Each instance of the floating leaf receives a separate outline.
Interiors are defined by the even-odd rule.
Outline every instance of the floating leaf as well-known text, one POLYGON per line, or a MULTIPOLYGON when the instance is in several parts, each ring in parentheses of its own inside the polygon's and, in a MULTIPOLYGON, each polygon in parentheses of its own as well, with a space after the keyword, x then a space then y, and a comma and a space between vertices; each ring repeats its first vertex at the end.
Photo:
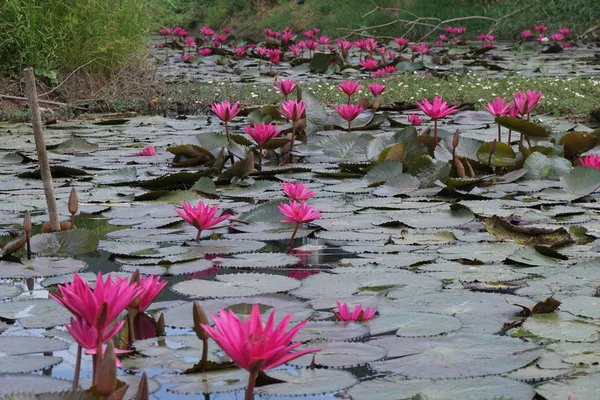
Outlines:
POLYGON ((544 138, 549 136, 550 132, 544 128, 534 123, 524 120, 516 118, 506 117, 496 117, 495 122, 500 125, 513 131, 521 133, 531 137, 540 138, 544 138))
POLYGON ((8 302, 4 302, 0 303, 0 318, 17 321, 26 329, 35 328, 48 328, 65 324, 70 320, 70 313, 54 300, 46 299, 37 299, 31 300, 19 300, 8 302))
MULTIPOLYGON (((30 356, 31 354, 40 353, 51 353, 67 349, 69 345, 68 343, 60 340, 47 338, 19 336, 4 336, 0 338, 0 383, 2 374, 33 372, 32 371, 43 369, 59 363, 62 359, 59 357, 45 356, 30 356)), ((0 391, 4 390, 4 386, 0 386, 0 391)))
POLYGON ((372 363, 371 366, 380 372, 391 372, 406 376, 410 378, 441 379, 474 377, 506 373, 525 366, 532 362, 540 356, 539 348, 533 344, 526 343, 520 340, 507 337, 475 334, 463 334, 426 339, 396 339, 397 346, 401 348, 406 356, 379 362, 372 363), (490 363, 491 358, 494 362, 490 363))
POLYGON ((86 229, 75 229, 65 231, 39 234, 32 237, 31 242, 32 252, 43 255, 80 255, 97 251, 99 243, 99 236, 95 233, 86 229))
POLYGON ((340 368, 358 366, 366 364, 370 362, 382 359, 386 356, 387 351, 380 347, 364 343, 344 342, 338 342, 316 341, 314 340, 296 349, 300 351, 309 348, 317 348, 322 350, 320 352, 307 354, 290 361, 289 364, 306 367, 310 366, 313 361, 313 356, 315 365, 331 368, 340 368))
POLYGON ((189 374, 181 376, 175 376, 168 379, 179 384, 169 388, 168 391, 183 394, 199 394, 203 393, 208 394, 232 391, 242 389, 246 387, 248 380, 248 371, 237 369, 235 370, 216 371, 214 372, 189 374))
POLYGON ((578 198, 586 196, 594 192, 600 185, 600 170, 589 167, 578 167, 573 168, 570 173, 560 178, 560 180, 568 193, 572 195, 571 199, 574 200, 578 198))
POLYGON ((196 298, 203 297, 234 297, 270 293, 284 292, 295 289, 300 286, 300 282, 294 279, 283 276, 270 274, 248 273, 242 274, 218 275, 216 281, 201 280, 195 279, 178 283, 172 286, 172 290, 181 294, 196 298))
POLYGON ((87 263, 83 261, 77 260, 70 258, 61 258, 37 257, 30 260, 22 259, 22 264, 18 263, 8 262, 0 260, 0 278, 34 278, 55 276, 72 273, 83 269, 87 267, 87 263))
POLYGON ((503 167, 514 166, 517 162, 515 153, 511 146, 502 142, 489 142, 482 144, 477 153, 477 158, 482 164, 494 167, 503 167), (490 154, 493 149, 491 157, 490 154))
POLYGON ((84 139, 80 138, 73 138, 52 146, 47 146, 47 149, 52 151, 56 153, 67 154, 81 154, 90 153, 95 151, 99 148, 98 144, 88 142, 84 139))
POLYGON ((73 382, 48 376, 28 374, 0 374, 0 396, 4 396, 1 400, 90 400, 87 396, 83 397, 75 397, 69 392, 65 392, 64 396, 58 393, 49 395, 45 392, 66 390, 70 390, 73 382), (38 397, 34 394, 45 393, 38 397), (23 392, 28 392, 28 394, 23 394, 23 392), (13 395, 8 394, 13 393, 13 395))
POLYGON ((167 148, 167 151, 171 153, 175 156, 171 164, 175 167, 188 167, 198 165, 204 165, 215 160, 214 155, 207 150, 199 146, 190 144, 174 146, 167 148))
POLYGON ((547 382, 540 385, 535 388, 535 391, 546 400, 562 400, 570 398, 580 400, 595 400, 598 396, 598 392, 600 389, 600 374, 591 374, 584 376, 579 376, 572 379, 559 380, 547 382))
POLYGON ((363 324, 350 322, 309 321, 295 337, 294 340, 304 342, 315 340, 346 341, 360 338, 369 334, 369 327, 363 324))
POLYGON ((431 187, 438 181, 445 183, 448 179, 451 168, 449 163, 436 160, 427 155, 416 157, 410 164, 408 172, 419 180, 421 189, 431 187))
POLYGON ((530 179, 544 179, 555 180, 567 174, 571 171, 572 167, 571 163, 567 160, 561 157, 548 157, 541 153, 537 152, 534 152, 525 159, 524 168, 528 169, 527 178, 530 179))
POLYGON ((276 370, 268 372, 269 377, 284 381, 281 383, 271 384, 257 388, 256 393, 266 396, 306 396, 337 392, 352 386, 358 382, 355 376, 346 371, 341 371, 322 369, 288 369, 284 370, 276 370))
POLYGON ((379 398, 389 400, 404 400, 411 399, 417 393, 423 393, 424 399, 431 400, 496 400, 501 399, 530 400, 535 394, 531 386, 521 382, 501 377, 491 377, 464 379, 430 380, 411 380, 398 376, 391 376, 363 382, 347 391, 356 400, 370 400, 375 395, 379 398))

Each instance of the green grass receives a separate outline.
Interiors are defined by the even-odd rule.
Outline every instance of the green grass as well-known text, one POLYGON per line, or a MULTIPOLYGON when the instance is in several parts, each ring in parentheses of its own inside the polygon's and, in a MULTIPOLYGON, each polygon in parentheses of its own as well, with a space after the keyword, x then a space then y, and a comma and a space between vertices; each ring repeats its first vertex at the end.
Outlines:
MULTIPOLYGON (((404 103, 413 104, 422 99, 440 95, 451 103, 471 104, 478 109, 484 104, 498 96, 510 98, 517 90, 541 90, 545 97, 538 109, 539 113, 550 114, 557 117, 589 120, 591 111, 598 107, 596 99, 600 98, 600 78, 526 78, 518 76, 511 76, 495 79, 490 79, 482 75, 461 74, 443 78, 425 78, 414 75, 401 75, 384 81, 387 88, 381 98, 382 104, 404 103)), ((224 100, 239 101, 245 105, 261 105, 280 101, 280 95, 273 90, 272 86, 261 84, 232 84, 221 82, 214 83, 175 85, 170 86, 165 95, 172 102, 180 102, 184 104, 196 104, 200 108, 207 107, 211 102, 224 100)), ((331 106, 343 102, 345 98, 334 81, 320 81, 303 87, 313 93, 325 104, 331 106)), ((362 95, 369 98, 371 95, 363 90, 362 95)), ((364 81, 365 86, 370 81, 364 81)))
MULTIPOLYGON (((398 36, 408 33, 410 26, 403 22, 392 23, 398 19, 413 21, 418 17, 432 19, 420 21, 436 25, 441 20, 474 16, 481 16, 496 19, 511 15, 498 21, 494 31, 499 36, 506 39, 516 37, 521 30, 532 27, 537 23, 545 23, 553 30, 566 26, 572 28, 575 33, 581 33, 597 22, 597 18, 600 13, 600 2, 593 0, 442 0, 373 0, 306 0, 306 5, 300 6, 288 0, 161 0, 170 1, 189 2, 188 13, 182 22, 198 24, 204 23, 214 27, 231 26, 239 33, 249 36, 259 36, 265 27, 280 29, 287 26, 299 31, 316 26, 326 34, 335 37, 345 36, 350 28, 354 30, 377 25, 393 23, 376 29, 368 30, 368 34, 388 36, 398 36), (380 10, 374 11, 375 4, 379 6, 380 10)), ((453 22, 454 26, 465 25, 472 37, 479 33, 488 31, 494 27, 494 21, 479 19, 469 19, 453 22)), ((407 34, 413 39, 419 39, 432 28, 425 26, 417 26, 407 34)))
POLYGON ((51 77, 57 71, 69 71, 88 63, 87 71, 107 71, 121 62, 132 53, 145 49, 148 34, 155 30, 155 0, 5 0, 0 3, 0 74, 11 74, 20 75, 22 69, 29 66, 35 67, 38 74, 51 77))

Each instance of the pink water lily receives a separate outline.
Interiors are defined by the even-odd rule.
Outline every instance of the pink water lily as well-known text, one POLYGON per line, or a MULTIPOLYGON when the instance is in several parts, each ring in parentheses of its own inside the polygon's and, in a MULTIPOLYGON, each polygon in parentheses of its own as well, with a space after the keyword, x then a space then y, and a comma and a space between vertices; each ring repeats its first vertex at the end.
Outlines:
POLYGON ((217 115, 219 119, 223 121, 225 125, 226 131, 227 140, 230 141, 230 136, 228 123, 239 114, 240 110, 239 103, 232 104, 226 100, 219 103, 213 103, 211 106, 211 110, 217 115))
POLYGON ((195 240, 200 240, 201 233, 203 230, 214 229, 215 226, 229 218, 230 214, 223 214, 219 216, 215 216, 218 211, 218 206, 211 206, 200 201, 196 207, 192 206, 188 201, 182 203, 183 210, 176 208, 174 209, 179 215, 184 220, 195 227, 198 231, 197 235, 195 240))
POLYGON ((562 42, 565 38, 565 36, 563 34, 559 33, 553 33, 550 37, 551 40, 557 42, 562 42))
POLYGON ((256 142, 259 147, 259 170, 262 170, 262 155, 265 144, 278 135, 281 131, 277 129, 277 126, 272 123, 265 124, 263 121, 260 125, 255 123, 252 127, 247 125, 243 127, 246 133, 256 142))
POLYGON ((592 154, 579 158, 579 161, 582 166, 594 168, 600 170, 600 155, 592 154))
POLYGON ((155 146, 152 144, 150 144, 143 149, 137 152, 136 154, 139 156, 155 156, 156 152, 155 150, 155 146))
POLYGON ((287 331, 292 315, 292 313, 283 318, 279 324, 275 326, 275 311, 271 312, 265 325, 262 321, 259 306, 255 304, 248 319, 243 321, 232 311, 220 310, 218 316, 210 314, 215 324, 215 328, 205 324, 201 325, 207 334, 215 340, 223 350, 236 364, 250 373, 249 380, 244 400, 252 400, 254 396, 254 388, 257 375, 262 371, 272 369, 304 355, 320 351, 320 349, 313 348, 297 351, 295 350, 303 344, 299 342, 291 343, 297 333, 306 325, 307 321, 300 322, 287 331))
POLYGON ((291 199, 287 204, 280 204, 278 207, 279 210, 286 218, 280 222, 289 223, 304 223, 311 222, 322 217, 320 210, 316 210, 313 206, 309 206, 305 200, 299 203, 291 199))
POLYGON ((199 28, 199 32, 205 36, 211 36, 215 34, 215 31, 209 27, 205 26, 203 26, 199 28))
MULTIPOLYGON (((84 319, 77 317, 71 317, 71 323, 64 326, 77 343, 85 350, 85 354, 90 355, 96 355, 97 351, 98 335, 98 330, 94 327, 88 324, 84 319)), ((108 332, 106 329, 102 332, 102 343, 106 343, 122 328, 126 321, 122 320, 114 325, 108 332)), ((115 349, 115 354, 125 354, 133 352, 133 350, 127 350, 115 349)), ((121 361, 117 358, 116 363, 117 367, 122 367, 121 361)), ((103 351, 105 350, 105 346, 103 346, 103 351)))
POLYGON ((277 86, 274 88, 277 90, 284 96, 285 100, 287 100, 288 96, 296 89, 297 85, 293 80, 289 79, 285 79, 281 80, 277 80, 277 86))
POLYGON ((566 37, 571 34, 571 29, 569 28, 564 27, 559 29, 559 33, 566 37))
POLYGON ((306 185, 301 183, 287 182, 281 182, 280 185, 285 195, 296 201, 308 200, 314 196, 315 192, 307 189, 306 185))
POLYGON ((358 305, 351 311, 346 303, 336 302, 338 310, 331 310, 338 320, 343 321, 348 321, 357 322, 366 321, 374 318, 376 313, 376 308, 367 308, 363 309, 362 305, 358 305))
MULTIPOLYGON (((504 98, 498 96, 496 99, 486 105, 483 106, 484 109, 489 112, 492 116, 496 117, 500 117, 507 116, 512 107, 513 107, 511 103, 506 103, 504 98)), ((498 123, 498 142, 502 141, 501 140, 501 127, 498 123)))
POLYGON ((385 85, 378 83, 373 83, 368 85, 368 88, 373 95, 374 97, 378 97, 384 92, 386 88, 385 85))
POLYGON ((137 307, 138 312, 144 312, 154 301, 166 286, 168 282, 163 280, 160 275, 147 275, 141 275, 137 284, 140 289, 141 287, 141 293, 138 298, 137 307))
POLYGON ((531 30, 527 29, 521 32, 521 36, 525 39, 529 39, 529 38, 533 37, 533 34, 531 30))
POLYGON ((380 63, 376 60, 372 58, 365 58, 359 63, 361 67, 362 67, 367 70, 373 70, 377 68, 379 64, 380 63))
POLYGON ((417 114, 410 114, 408 117, 408 122, 413 126, 419 126, 422 124, 423 120, 424 119, 417 114))
POLYGON ((297 122, 301 119, 304 112, 306 108, 306 104, 301 100, 297 101, 293 100, 284 101, 281 105, 280 114, 292 122, 292 136, 290 146, 290 162, 292 159, 292 153, 294 149, 297 122))
POLYGON ((548 27, 542 24, 534 26, 534 30, 538 32, 544 32, 548 30, 548 27))
POLYGON ((518 110, 520 115, 525 116, 526 114, 529 121, 530 115, 534 108, 536 107, 543 97, 543 93, 540 91, 527 90, 525 93, 521 91, 515 93, 513 101, 514 101, 515 106, 518 110))
POLYGON ((433 102, 430 103, 428 99, 424 99, 420 102, 417 102, 417 107, 427 115, 434 120, 434 143, 437 144, 438 140, 438 136, 437 121, 450 115, 455 113, 459 107, 455 106, 448 106, 447 102, 445 102, 441 96, 437 96, 433 98, 433 102))
POLYGON ((401 47, 402 47, 406 46, 409 42, 409 39, 408 39, 404 37, 397 37, 394 39, 396 43, 397 44, 401 47))
POLYGON ((198 50, 199 55, 203 56, 207 56, 211 54, 212 53, 212 49, 208 47, 204 47, 198 50))
POLYGON ((336 106, 336 110, 340 116, 348 122, 348 131, 351 132, 351 122, 359 116, 364 110, 364 108, 358 105, 352 104, 344 104, 336 106))
POLYGON ((358 83, 360 82, 354 81, 343 81, 343 82, 339 84, 338 88, 348 96, 348 101, 350 101, 350 98, 359 91, 362 90, 363 86, 358 83))

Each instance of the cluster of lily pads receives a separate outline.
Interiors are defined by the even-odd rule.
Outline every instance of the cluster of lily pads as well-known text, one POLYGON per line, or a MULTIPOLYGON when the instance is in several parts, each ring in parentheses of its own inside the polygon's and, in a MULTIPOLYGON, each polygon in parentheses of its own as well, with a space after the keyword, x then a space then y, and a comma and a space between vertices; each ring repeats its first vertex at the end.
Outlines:
MULTIPOLYGON (((537 116, 534 109, 541 100, 539 92, 516 93, 512 99, 491 99, 486 111, 464 110, 439 98, 418 101, 418 108, 401 113, 381 110, 376 98, 386 87, 372 85, 370 99, 357 99, 359 82, 341 83, 345 104, 326 109, 300 83, 277 81, 283 102, 250 109, 235 103, 215 103, 212 114, 182 119, 117 115, 101 120, 62 122, 44 127, 63 225, 62 232, 42 232, 46 208, 29 125, 0 127, 0 242, 3 246, 0 263, 0 353, 0 395, 10 400, 16 391, 46 392, 24 398, 62 398, 48 392, 72 389, 79 345, 99 355, 98 339, 113 339, 114 347, 131 353, 120 355, 123 368, 118 371, 110 343, 104 368, 130 387, 146 386, 156 397, 234 391, 274 396, 337 394, 355 399, 387 398, 406 399, 421 391, 423 397, 474 400, 504 398, 531 400, 536 393, 547 399, 594 399, 599 385, 598 362, 597 264, 599 161, 599 134, 586 126, 537 116), (88 320, 76 308, 64 309, 49 293, 65 303, 69 287, 89 300, 106 292, 91 286, 121 288, 117 310, 125 319, 104 316, 102 301, 88 320), (239 340, 285 333, 287 326, 292 334, 278 336, 285 343, 273 360, 254 362, 235 351, 229 332, 239 332, 239 340), (122 326, 120 332, 102 331, 113 321, 122 326), (147 286, 152 289, 144 302, 140 291, 147 286)), ((95 386, 93 362, 82 356, 80 387, 95 386)), ((264 342, 253 341, 259 354, 264 342)))

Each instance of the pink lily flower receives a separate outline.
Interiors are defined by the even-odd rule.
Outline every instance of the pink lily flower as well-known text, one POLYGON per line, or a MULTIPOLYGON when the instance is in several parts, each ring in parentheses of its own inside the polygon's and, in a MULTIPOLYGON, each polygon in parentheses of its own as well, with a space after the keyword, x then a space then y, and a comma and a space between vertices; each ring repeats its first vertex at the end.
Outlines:
POLYGON ((141 313, 145 311, 152 303, 158 296, 166 286, 168 282, 161 280, 161 276, 147 275, 149 276, 140 275, 137 285, 142 289, 137 306, 137 310, 141 313))
POLYGON ((527 115, 528 120, 530 119, 530 115, 533 109, 536 107, 543 97, 543 93, 540 91, 527 90, 525 93, 521 91, 515 93, 513 101, 514 101, 515 106, 518 110, 521 116, 527 115))
POLYGON ((361 67, 362 67, 367 70, 372 70, 376 69, 379 64, 380 63, 376 60, 372 58, 366 58, 359 62, 361 67))
POLYGON ((408 117, 408 122, 413 126, 419 126, 422 124, 423 120, 424 119, 417 114, 410 114, 408 117))
POLYGON ((534 36, 531 30, 527 29, 528 30, 524 30, 521 32, 521 36, 525 39, 528 39, 534 36))
POLYGON ((292 315, 287 315, 276 327, 274 311, 270 314, 266 324, 262 322, 259 307, 255 304, 250 315, 245 321, 241 321, 233 311, 219 310, 219 316, 210 315, 215 324, 215 328, 205 324, 201 325, 208 335, 214 339, 228 356, 239 366, 250 373, 249 380, 246 391, 245 399, 253 399, 254 388, 257 375, 262 371, 271 369, 286 363, 303 355, 320 351, 317 347, 298 351, 294 351, 303 344, 299 342, 292 343, 294 336, 307 324, 306 320, 294 325, 290 330, 286 331, 292 315))
POLYGON ((295 82, 293 80, 289 79, 284 79, 282 80, 278 80, 275 89, 279 91, 285 98, 286 101, 288 97, 294 90, 295 90, 297 86, 295 82))
POLYGON ((279 211, 287 218, 280 222, 291 223, 295 223, 297 224, 311 222, 322 217, 320 210, 315 210, 313 206, 309 206, 304 200, 301 203, 291 200, 286 204, 282 204, 278 206, 279 211))
POLYGON ((287 196, 296 201, 300 201, 307 200, 311 198, 315 195, 315 192, 308 190, 306 186, 301 183, 285 182, 281 182, 280 185, 286 196, 287 196))
POLYGON ((593 155, 588 155, 584 157, 579 158, 579 161, 582 166, 594 168, 600 170, 600 157, 599 155, 591 154, 593 155))
POLYGON ((211 36, 215 34, 215 31, 209 27, 205 26, 199 28, 199 32, 203 34, 205 36, 211 36))
POLYGON ((571 32, 571 29, 569 28, 564 27, 559 30, 559 33, 563 35, 565 37, 569 36, 571 32))
POLYGON ((373 84, 369 84, 368 87, 370 91, 373 95, 374 97, 378 97, 384 92, 386 88, 385 85, 377 83, 371 83, 373 84))
POLYGON ((542 24, 534 26, 534 30, 541 33, 542 32, 544 32, 548 30, 548 27, 542 24))
POLYGON ((243 128, 248 135, 252 137, 259 147, 259 170, 262 170, 262 155, 265 144, 278 135, 281 131, 277 130, 277 127, 271 123, 266 124, 263 122, 260 124, 254 124, 253 127, 247 125, 243 127, 243 128))
POLYGON ((156 152, 155 153, 155 148, 153 144, 150 144, 143 149, 137 152, 136 154, 139 156, 155 156, 156 152))
POLYGON ((404 37, 397 37, 394 39, 396 43, 397 44, 401 47, 403 47, 409 43, 409 39, 408 39, 404 37))
MULTIPOLYGON (((66 324, 65 327, 77 343, 85 350, 85 354, 90 355, 96 355, 97 351, 98 335, 96 328, 90 325, 83 319, 79 317, 71 317, 71 324, 66 324)), ((105 329, 102 333, 102 343, 106 343, 122 328, 126 321, 122 320, 114 325, 107 333, 105 329)), ((115 354, 125 354, 130 353, 134 350, 127 350, 115 349, 115 354)), ((120 368, 123 366, 121 362, 117 357, 116 366, 120 368)), ((103 353, 105 350, 106 346, 103 346, 103 353)))
POLYGON ((367 308, 363 309, 361 305, 358 305, 351 311, 346 303, 336 302, 338 311, 332 310, 332 313, 341 321, 347 321, 360 322, 369 320, 374 318, 376 313, 376 308, 367 308))
POLYGON ((218 224, 228 219, 231 215, 227 214, 223 214, 218 217, 215 216, 218 211, 218 206, 211 206, 200 201, 197 207, 192 206, 188 201, 182 203, 183 211, 178 208, 174 208, 180 217, 190 224, 197 228, 198 232, 195 240, 200 240, 201 231, 211 229, 215 229, 214 227, 218 224))
POLYGON ((437 121, 450 115, 455 113, 459 107, 455 106, 448 106, 447 102, 443 101, 442 97, 435 96, 431 104, 428 99, 424 99, 420 102, 417 102, 417 107, 427 115, 434 120, 434 143, 437 144, 438 140, 438 136, 437 121))
POLYGON ((207 56, 211 54, 213 49, 206 47, 203 48, 199 49, 198 53, 202 56, 207 56))
POLYGON ((227 140, 230 141, 230 136, 228 123, 241 111, 239 107, 239 103, 232 104, 228 101, 223 101, 220 103, 212 103, 211 110, 217 115, 219 119, 223 121, 225 125, 226 131, 227 140))
POLYGON ((351 122, 363 112, 364 108, 360 106, 352 104, 344 104, 336 106, 336 110, 340 116, 348 122, 348 131, 351 132, 351 122))
POLYGON ((280 113, 286 118, 291 121, 296 122, 301 119, 306 107, 305 103, 301 100, 299 101, 291 100, 287 100, 289 101, 284 101, 281 105, 280 113))
POLYGON ((358 83, 360 82, 354 81, 344 81, 337 87, 348 96, 348 103, 350 100, 352 95, 356 94, 358 91, 362 90, 363 86, 358 83))
MULTIPOLYGON (((496 117, 500 117, 507 116, 512 107, 512 103, 506 103, 504 98, 498 96, 496 99, 486 105, 483 106, 484 109, 489 112, 492 116, 496 117)), ((501 127, 498 123, 498 142, 501 142, 501 127)))

